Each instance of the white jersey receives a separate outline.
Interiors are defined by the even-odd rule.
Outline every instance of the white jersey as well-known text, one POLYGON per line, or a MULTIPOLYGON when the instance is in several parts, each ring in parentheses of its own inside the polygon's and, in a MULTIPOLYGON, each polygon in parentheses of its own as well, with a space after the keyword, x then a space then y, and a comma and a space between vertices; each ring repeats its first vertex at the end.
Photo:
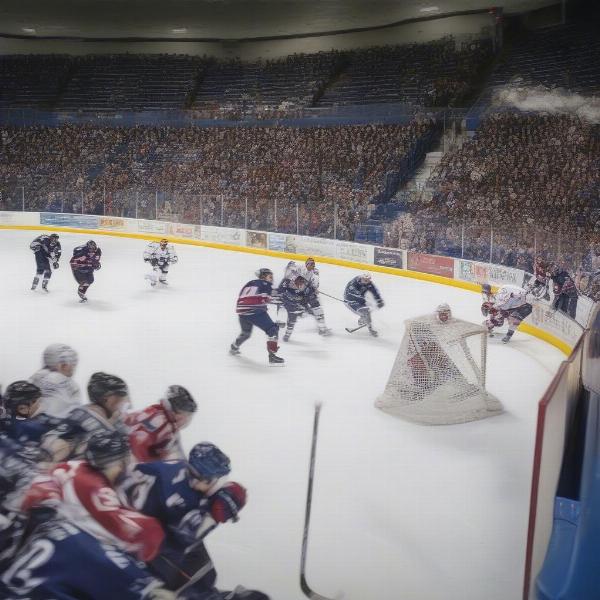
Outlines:
POLYGON ((162 265, 173 264, 177 262, 178 258, 173 245, 169 244, 163 249, 158 242, 150 242, 144 251, 143 257, 145 261, 154 259, 158 261, 158 265, 162 265))
POLYGON ((81 392, 78 385, 73 379, 57 371, 53 371, 47 368, 43 368, 30 377, 30 382, 34 384, 40 388, 42 395, 39 412, 55 417, 61 418, 66 417, 69 412, 82 404, 81 392))
POLYGON ((317 269, 308 270, 304 265, 299 268, 299 275, 305 278, 307 282, 307 286, 313 288, 315 291, 318 290, 320 281, 319 277, 319 273, 317 269))
POLYGON ((520 287, 512 285, 506 285, 501 287, 495 295, 494 307, 500 310, 509 311, 517 308, 527 303, 527 291, 520 287))

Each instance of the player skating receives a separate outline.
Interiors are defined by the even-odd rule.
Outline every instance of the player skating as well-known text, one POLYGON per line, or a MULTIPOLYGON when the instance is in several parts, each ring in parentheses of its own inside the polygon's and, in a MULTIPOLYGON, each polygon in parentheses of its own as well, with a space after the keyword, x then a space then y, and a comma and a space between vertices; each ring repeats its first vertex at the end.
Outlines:
POLYGON ((146 248, 143 255, 144 261, 150 263, 153 269, 153 273, 146 274, 145 278, 150 281, 151 286, 156 286, 158 282, 167 286, 167 276, 170 265, 178 262, 178 258, 173 245, 169 244, 167 239, 163 239, 159 242, 151 241, 146 248))
POLYGON ((51 344, 44 350, 42 360, 43 368, 30 377, 30 381, 39 387, 42 392, 42 399, 40 411, 48 415, 58 417, 64 417, 74 408, 82 403, 79 387, 73 378, 74 373, 78 363, 78 356, 76 350, 65 344, 51 344))
POLYGON ((101 250, 92 239, 84 245, 75 248, 70 263, 74 277, 79 285, 78 290, 78 294, 81 302, 87 302, 86 292, 88 288, 94 281, 94 271, 98 270, 102 267, 100 262, 101 254, 101 250))
POLYGON ((256 272, 257 279, 248 282, 240 292, 237 303, 236 310, 241 328, 241 332, 234 342, 230 347, 230 354, 235 355, 240 354, 239 346, 250 338, 254 325, 267 334, 267 348, 270 365, 280 365, 284 363, 284 359, 277 356, 279 327, 270 317, 267 311, 272 296, 273 272, 269 269, 263 268, 256 272))
POLYGON ((377 338, 378 332, 372 327, 371 310, 366 301, 366 294, 371 293, 376 302, 377 308, 383 308, 384 302, 377 288, 373 283, 370 273, 365 273, 353 278, 346 286, 344 293, 344 301, 350 310, 359 315, 359 319, 358 324, 359 328, 367 326, 370 334, 377 338))
POLYGON ((36 274, 32 283, 31 290, 36 290, 38 284, 41 276, 43 275, 42 288, 45 292, 48 292, 48 282, 52 275, 51 264, 54 269, 59 269, 59 261, 61 254, 61 246, 58 234, 54 233, 48 235, 44 234, 37 237, 30 243, 30 248, 34 253, 36 264, 36 274))
POLYGON ((164 396, 158 404, 154 404, 142 410, 127 414, 124 421, 129 428, 129 439, 133 455, 137 461, 144 462, 182 458, 179 431, 188 426, 197 408, 197 404, 189 392, 183 386, 173 385, 167 388, 164 396))
POLYGON ((487 328, 490 336, 492 336, 494 328, 503 326, 505 319, 508 319, 508 330, 506 334, 502 339, 502 343, 508 343, 511 339, 515 331, 523 320, 532 313, 532 305, 527 302, 527 291, 520 287, 512 285, 503 285, 494 296, 490 284, 483 284, 482 289, 483 295, 485 300, 481 306, 482 314, 488 318, 484 324, 487 328))
POLYGON ((306 280, 305 297, 305 304, 307 311, 314 316, 317 322, 318 330, 319 334, 327 336, 331 334, 331 329, 326 326, 324 312, 318 297, 320 280, 319 272, 316 267, 314 259, 309 257, 306 261, 304 267, 300 267, 299 274, 306 280))

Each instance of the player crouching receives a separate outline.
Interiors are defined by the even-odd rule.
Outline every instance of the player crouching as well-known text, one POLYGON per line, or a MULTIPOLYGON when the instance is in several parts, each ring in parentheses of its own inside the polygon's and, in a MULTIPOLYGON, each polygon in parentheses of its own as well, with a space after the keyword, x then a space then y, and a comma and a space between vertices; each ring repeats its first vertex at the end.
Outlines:
POLYGON ((178 262, 178 258, 173 246, 169 244, 167 239, 163 239, 158 242, 153 241, 149 243, 143 254, 144 261, 150 263, 154 271, 144 277, 149 280, 152 287, 156 286, 158 282, 163 285, 167 285, 167 275, 169 271, 169 266, 178 262))
POLYGON ((383 308, 384 302, 376 286, 372 282, 370 273, 365 273, 352 279, 346 286, 344 293, 344 301, 350 310, 359 315, 358 327, 353 330, 347 330, 350 332, 363 327, 367 326, 370 334, 377 338, 378 332, 372 327, 371 310, 366 301, 366 294, 371 293, 376 302, 377 308, 383 308))
POLYGON ((494 296, 490 284, 482 284, 482 292, 485 299, 481 307, 482 314, 487 318, 484 324, 487 328, 490 336, 492 336, 493 329, 504 325, 504 319, 508 319, 508 330, 506 334, 502 339, 502 343, 508 343, 512 337, 515 331, 523 320, 531 314, 533 306, 527 302, 527 291, 520 287, 512 285, 506 285, 501 287, 494 296))

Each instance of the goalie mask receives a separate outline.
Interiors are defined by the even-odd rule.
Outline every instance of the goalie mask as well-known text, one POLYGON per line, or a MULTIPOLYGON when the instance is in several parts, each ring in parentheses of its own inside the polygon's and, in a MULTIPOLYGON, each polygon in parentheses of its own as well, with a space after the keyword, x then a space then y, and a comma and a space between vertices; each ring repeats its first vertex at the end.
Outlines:
POLYGON ((439 305, 436 309, 436 315, 438 320, 443 323, 447 322, 452 318, 452 314, 451 309, 447 303, 444 303, 439 305))

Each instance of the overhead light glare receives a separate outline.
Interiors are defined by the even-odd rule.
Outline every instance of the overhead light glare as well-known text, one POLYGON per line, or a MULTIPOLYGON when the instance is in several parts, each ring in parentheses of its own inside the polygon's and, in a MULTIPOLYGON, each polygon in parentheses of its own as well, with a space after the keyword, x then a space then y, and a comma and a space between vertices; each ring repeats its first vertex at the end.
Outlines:
POLYGON ((178 34, 182 33, 186 33, 187 32, 187 28, 183 28, 185 27, 181 28, 174 28, 171 30, 173 34, 174 33, 178 34))
POLYGON ((436 6, 427 6, 429 7, 424 7, 420 9, 420 12, 425 13, 429 13, 438 11, 440 9, 436 6))
POLYGON ((25 27, 21 29, 23 30, 22 31, 26 33, 36 33, 36 29, 35 28, 25 27))

